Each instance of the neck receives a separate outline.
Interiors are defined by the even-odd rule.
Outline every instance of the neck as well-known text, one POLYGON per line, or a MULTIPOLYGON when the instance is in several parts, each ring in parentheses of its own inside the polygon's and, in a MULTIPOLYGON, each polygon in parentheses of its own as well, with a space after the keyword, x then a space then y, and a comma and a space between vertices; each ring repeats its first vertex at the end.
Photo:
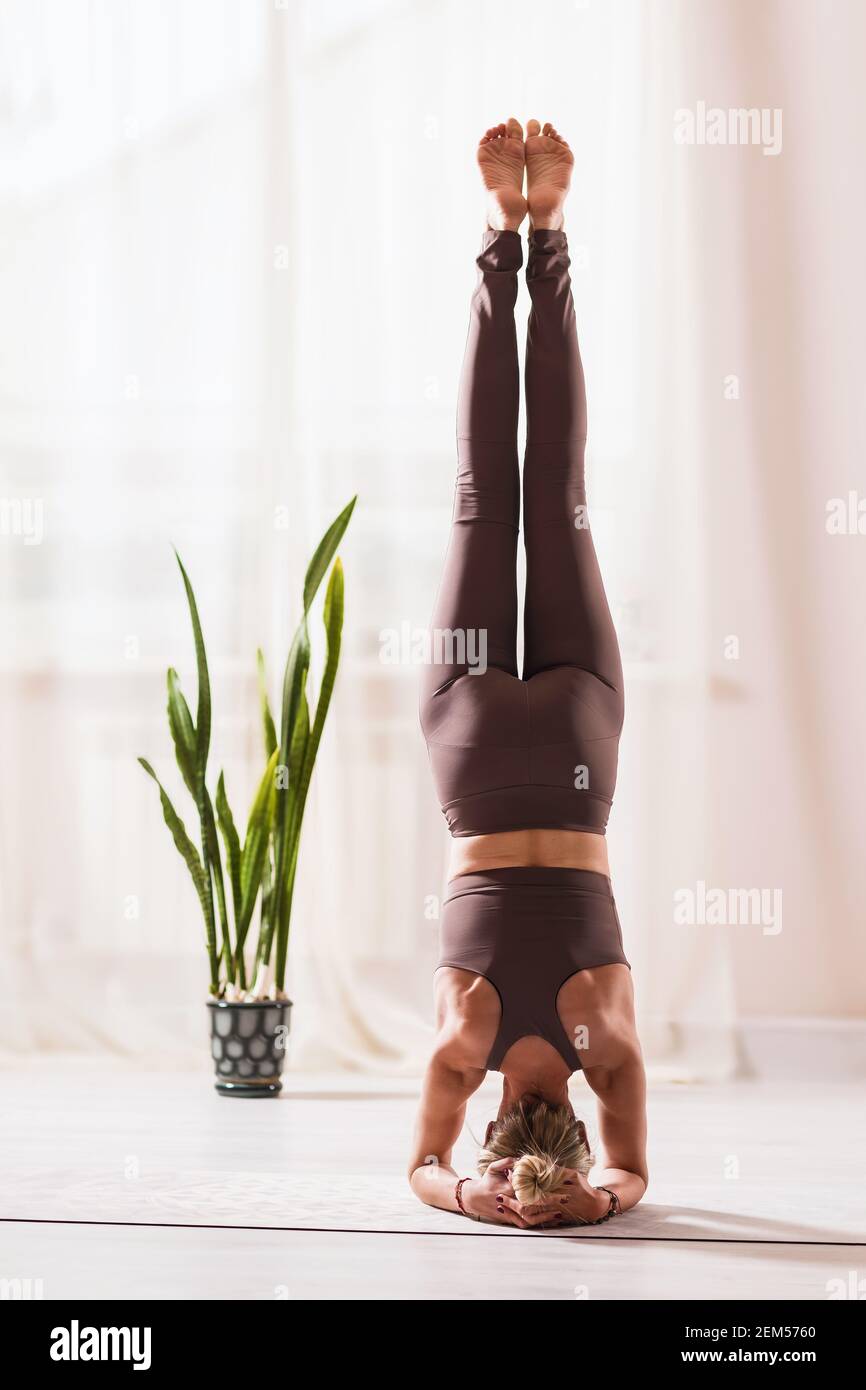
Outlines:
POLYGON ((532 1079, 505 1076, 503 1080, 503 1092, 498 1114, 499 1119, 518 1102, 525 1097, 536 1096, 553 1105, 570 1104, 566 1081, 558 1082, 551 1084, 532 1079))

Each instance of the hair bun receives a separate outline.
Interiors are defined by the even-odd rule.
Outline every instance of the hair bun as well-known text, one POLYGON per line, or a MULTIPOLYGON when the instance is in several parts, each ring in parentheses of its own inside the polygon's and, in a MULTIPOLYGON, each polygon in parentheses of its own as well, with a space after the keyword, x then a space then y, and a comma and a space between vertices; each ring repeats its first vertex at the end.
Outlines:
POLYGON ((535 1204, 545 1195, 561 1185, 562 1175, 558 1165, 549 1158, 541 1155, 525 1154, 517 1159, 512 1170, 511 1182, 516 1198, 525 1205, 535 1204))

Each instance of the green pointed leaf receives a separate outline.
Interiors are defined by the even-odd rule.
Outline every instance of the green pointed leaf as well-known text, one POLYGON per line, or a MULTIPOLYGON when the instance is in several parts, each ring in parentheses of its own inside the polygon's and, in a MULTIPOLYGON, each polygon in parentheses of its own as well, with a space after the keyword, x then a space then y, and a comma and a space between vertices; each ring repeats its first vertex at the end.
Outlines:
POLYGON ((262 875, 261 917, 263 922, 268 922, 273 903, 274 878, 273 865, 270 853, 265 856, 262 875))
POLYGON ((241 899, 238 933, 238 952, 242 949, 253 913, 265 866, 271 835, 273 830, 276 799, 276 784, 275 779, 279 750, 275 749, 270 757, 256 794, 250 814, 241 859, 240 881, 241 899))
POLYGON ((210 742, 211 722, 211 702, 209 676, 204 641, 195 597, 190 580, 179 555, 175 549, 176 558, 182 576, 188 603, 193 632, 197 666, 198 684, 198 706, 195 726, 196 732, 197 771, 200 778, 204 778, 210 742))
POLYGON ((229 982, 233 981, 233 954, 225 893, 222 864, 213 805, 207 788, 202 786, 203 821, 204 833, 203 857, 207 871, 212 874, 217 901, 221 932, 222 952, 229 982))
POLYGON ((336 579, 333 570, 326 600, 329 653, 312 730, 306 700, 306 683, 310 662, 310 648, 307 619, 313 601, 351 518, 357 500, 355 496, 326 531, 311 560, 305 577, 302 618, 292 644, 284 676, 280 736, 280 755, 289 772, 289 788, 277 796, 275 839, 275 866, 274 901, 270 910, 269 935, 263 937, 264 960, 269 958, 272 934, 277 936, 277 985, 282 990, 284 982, 292 899, 306 792, 329 702, 339 656, 339 636, 342 626, 342 566, 336 579))
POLYGON ((232 956, 220 852, 212 803, 206 785, 206 774, 211 732, 211 692, 204 640, 195 596, 189 577, 176 549, 176 559, 183 579, 192 625, 197 667, 198 691, 197 714, 195 724, 195 793, 202 833, 202 860, 213 914, 213 895, 210 886, 212 876, 218 906, 222 938, 221 952, 225 960, 229 982, 232 980, 232 956))
POLYGON ((241 849, 239 837, 227 797, 223 771, 218 780, 216 798, 216 810, 219 827, 225 845, 227 869, 232 892, 232 900, 236 934, 241 915, 241 849))
POLYGON ((325 599, 323 618, 326 631, 327 649, 326 663, 319 692, 313 724, 306 741, 303 763, 294 794, 287 861, 289 866, 278 908, 277 952, 275 978, 278 989, 283 989, 288 945, 288 935, 295 871, 307 794, 334 688, 340 655, 344 614, 344 576, 341 561, 337 558, 332 568, 325 599))
POLYGON ((309 708, 305 689, 301 695, 293 729, 289 761, 289 788, 294 788, 298 785, 303 765, 310 733, 309 708))
POLYGON ((190 711, 180 687, 179 678, 175 670, 171 667, 167 673, 168 703, 167 709, 169 726, 175 750, 176 759, 185 784, 193 797, 197 797, 196 784, 196 735, 190 711))
POLYGON ((262 722, 266 757, 270 757, 277 745, 277 739, 276 730, 270 707, 267 690, 264 656, 262 650, 257 649, 257 670, 262 722))
MULTIPOLYGON (((296 726, 301 712, 306 706, 306 682, 310 661, 310 648, 306 617, 299 624, 288 658, 284 678, 279 758, 289 782, 277 788, 274 831, 276 898, 272 928, 279 925, 282 899, 288 877, 291 854, 290 850, 296 800, 296 790, 292 780, 291 758, 296 726)), ((270 951, 270 938, 266 944, 270 951)))
POLYGON ((302 619, 296 632, 288 657, 284 675, 281 714, 280 749, 282 762, 288 766, 292 737, 300 706, 305 698, 306 679, 309 669, 311 652, 306 619, 302 619))
POLYGON ((357 494, 337 517, 323 536, 309 564, 305 578, 304 589, 304 615, 308 613, 316 593, 330 565, 351 518, 357 499, 357 494))
POLYGON ((317 755, 322 733, 330 705, 339 664, 344 616, 344 575, 341 562, 338 557, 332 569, 325 600, 323 618, 326 631, 327 649, 326 663, 319 692, 314 719, 307 746, 301 780, 301 795, 305 798, 317 755))
POLYGON ((206 943, 211 969, 211 992, 216 993, 219 989, 217 948, 209 886, 202 861, 181 820, 150 763, 142 757, 137 760, 158 786, 165 823, 169 829, 176 847, 184 860, 192 878, 205 917, 206 943))
POLYGON ((275 899, 273 862, 269 851, 265 857, 262 876, 262 886, 259 933, 255 957, 255 974, 263 960, 267 963, 270 957, 270 950, 274 927, 273 914, 275 899))

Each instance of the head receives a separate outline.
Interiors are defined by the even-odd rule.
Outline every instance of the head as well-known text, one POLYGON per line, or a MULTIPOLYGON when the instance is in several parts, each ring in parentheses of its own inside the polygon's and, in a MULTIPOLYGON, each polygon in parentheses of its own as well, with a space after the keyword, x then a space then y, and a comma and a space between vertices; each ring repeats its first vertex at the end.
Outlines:
POLYGON ((478 1170, 482 1175, 495 1160, 509 1157, 515 1160, 511 1175, 511 1185, 518 1200, 526 1205, 536 1203, 547 1193, 557 1190, 563 1183, 563 1169, 570 1168, 586 1175, 593 1163, 584 1123, 575 1117, 569 1104, 554 1104, 532 1094, 521 1098, 489 1125, 484 1146, 478 1156, 478 1170))

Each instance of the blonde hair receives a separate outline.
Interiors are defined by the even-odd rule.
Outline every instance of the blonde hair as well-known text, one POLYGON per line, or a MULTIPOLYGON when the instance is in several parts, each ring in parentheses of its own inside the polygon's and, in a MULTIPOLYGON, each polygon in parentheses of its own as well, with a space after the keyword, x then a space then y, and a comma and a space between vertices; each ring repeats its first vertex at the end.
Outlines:
POLYGON ((586 1175, 593 1164, 584 1126, 574 1115, 568 1104, 553 1105, 538 1097, 523 1097, 489 1127, 485 1144, 478 1156, 478 1172, 484 1174, 492 1163, 503 1158, 515 1159, 511 1175, 511 1185, 518 1200, 526 1205, 536 1203, 546 1194, 557 1190, 563 1184, 565 1167, 586 1175))

